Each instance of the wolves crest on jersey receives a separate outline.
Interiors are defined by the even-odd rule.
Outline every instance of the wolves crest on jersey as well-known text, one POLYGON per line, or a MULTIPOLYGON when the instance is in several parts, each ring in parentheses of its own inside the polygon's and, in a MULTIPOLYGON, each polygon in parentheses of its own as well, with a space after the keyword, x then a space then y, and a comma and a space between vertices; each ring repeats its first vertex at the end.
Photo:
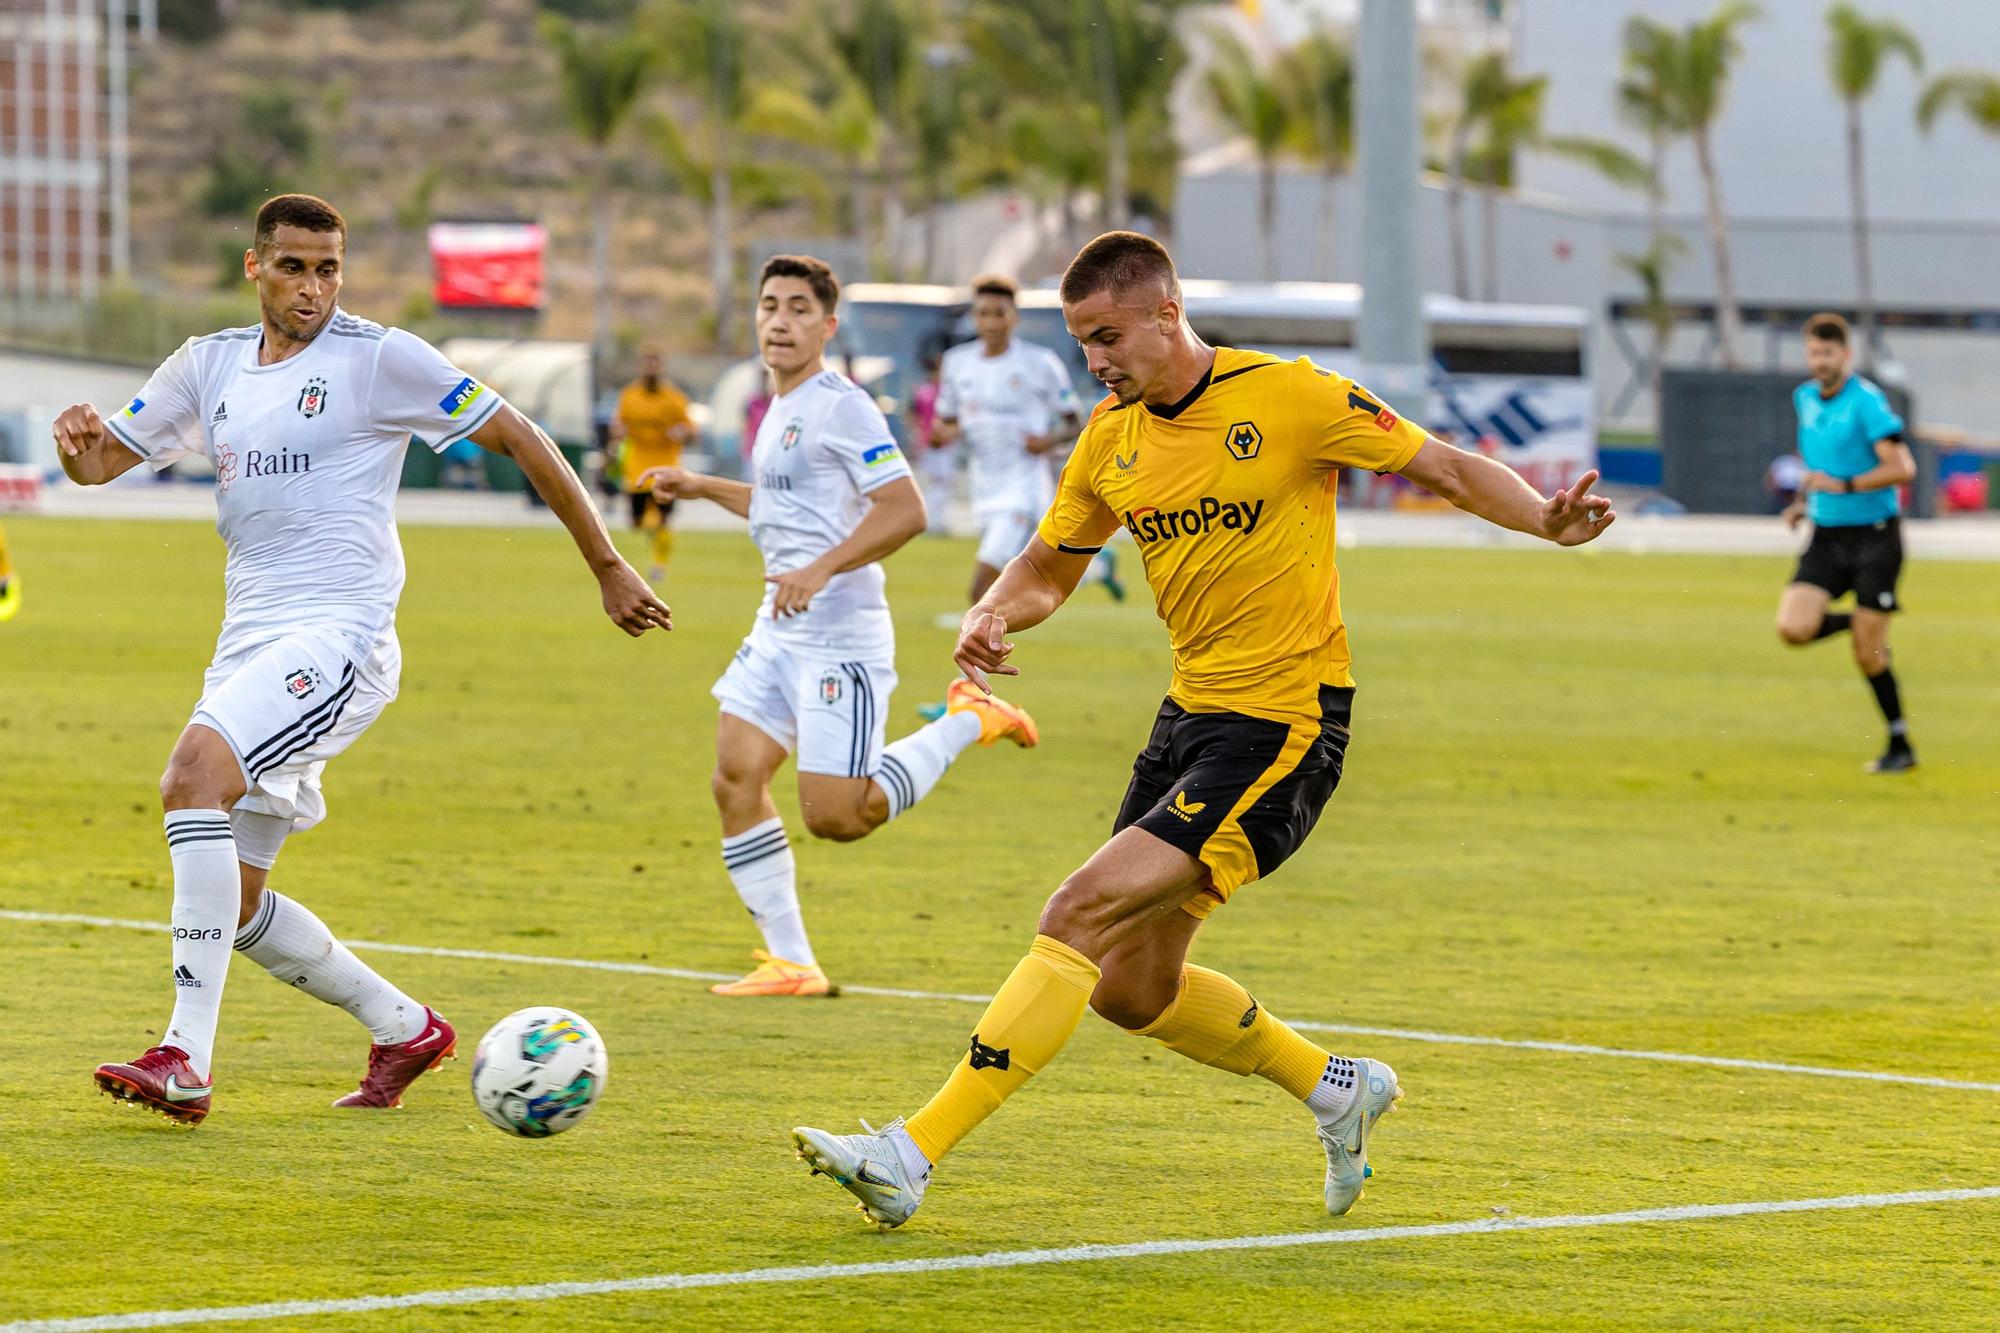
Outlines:
POLYGON ((1250 421, 1242 421, 1231 425, 1227 431, 1226 444, 1232 456, 1241 461, 1249 461, 1257 456, 1262 444, 1263 437, 1255 423, 1250 421))

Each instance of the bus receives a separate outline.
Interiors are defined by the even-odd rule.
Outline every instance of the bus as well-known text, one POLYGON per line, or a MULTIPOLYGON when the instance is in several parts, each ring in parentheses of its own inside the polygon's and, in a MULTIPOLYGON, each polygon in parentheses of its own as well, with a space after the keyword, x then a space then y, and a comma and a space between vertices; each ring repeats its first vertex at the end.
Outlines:
MULTIPOLYGON (((1500 456, 1546 493, 1597 464, 1596 399, 1589 366, 1590 318, 1581 308, 1478 303, 1432 294, 1423 305, 1430 336, 1429 397, 1421 419, 1438 437, 1500 456)), ((1190 279, 1182 282, 1189 324, 1209 344, 1253 348, 1290 358, 1302 355, 1351 377, 1361 371, 1354 347, 1362 290, 1351 283, 1252 284, 1190 279)), ((899 430, 908 429, 899 408, 946 347, 973 339, 966 291, 936 285, 857 283, 844 287, 841 325, 830 360, 848 356, 878 373, 867 382, 899 430)), ((1019 337, 1057 350, 1069 366, 1081 402, 1093 403, 1103 395, 1062 322, 1059 298, 1053 287, 1021 290, 1019 337)))

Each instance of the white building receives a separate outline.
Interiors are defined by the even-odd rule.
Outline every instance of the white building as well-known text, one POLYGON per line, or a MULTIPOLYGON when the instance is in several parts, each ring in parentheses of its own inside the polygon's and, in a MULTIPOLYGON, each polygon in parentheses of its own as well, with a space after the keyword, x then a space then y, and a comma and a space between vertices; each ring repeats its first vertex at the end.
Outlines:
POLYGON ((29 310, 93 297, 103 279, 128 273, 130 249, 127 99, 131 39, 148 39, 157 31, 154 0, 0 0, 0 301, 29 310))
MULTIPOLYGON (((1885 310, 1891 367, 1910 383, 1923 419, 2000 435, 2000 377, 1992 373, 2000 321, 2000 146, 1957 114, 1946 115, 1928 135, 1914 121, 1922 79, 1897 63, 1887 69, 1864 114, 1877 302, 1885 310)), ((1848 207, 1843 108, 1828 79, 1826 0, 1775 0, 1743 33, 1744 50, 1714 140, 1733 248, 1738 292, 1752 319, 1739 355, 1752 366, 1797 366, 1795 313, 1812 308, 1852 309, 1857 286, 1848 207)), ((1618 258, 1646 248, 1645 200, 1564 159, 1532 154, 1522 164, 1523 189, 1497 202, 1497 297, 1504 301, 1582 305, 1598 316, 1597 375, 1607 422, 1650 425, 1652 406, 1635 362, 1648 337, 1642 325, 1613 317, 1641 292, 1618 258)), ((1501 28, 1518 72, 1548 74, 1547 132, 1611 137, 1643 157, 1644 139, 1617 120, 1613 98, 1625 22, 1636 13, 1679 25, 1713 12, 1714 0, 1513 0, 1501 28)), ((1192 276, 1255 278, 1254 173, 1240 144, 1193 155, 1184 168, 1176 219, 1177 258, 1192 276)), ((1352 280, 1360 274, 1358 197, 1347 180, 1336 190, 1331 272, 1320 265, 1320 189, 1311 173, 1291 169, 1280 187, 1280 276, 1352 280)), ((1867 13, 1905 22, 1926 49, 1930 73, 1958 65, 2000 72, 2000 4, 1989 0, 1869 0, 1867 13)), ((1675 144, 1666 163, 1668 225, 1688 246, 1670 275, 1670 295, 1679 302, 1708 303, 1715 297, 1701 186, 1689 145, 1675 144)), ((1419 217, 1427 288, 1448 291, 1451 281, 1441 182, 1431 181, 1419 217)), ((1690 321, 1674 340, 1673 360, 1699 363, 1713 355, 1705 328, 1690 321)), ((1481 209, 1475 197, 1466 208, 1475 275, 1479 273, 1481 209)), ((1449 31, 1466 41, 1481 33, 1460 23, 1449 31)))

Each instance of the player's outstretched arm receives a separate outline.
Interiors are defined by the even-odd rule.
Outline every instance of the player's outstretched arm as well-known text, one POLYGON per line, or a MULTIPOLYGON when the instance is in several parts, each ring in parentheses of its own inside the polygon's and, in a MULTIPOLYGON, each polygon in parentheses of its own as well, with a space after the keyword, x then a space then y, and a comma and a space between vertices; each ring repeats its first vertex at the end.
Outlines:
POLYGON ((1457 449, 1430 437, 1398 473, 1487 521, 1565 546, 1575 546, 1593 540, 1616 519, 1609 499, 1589 492, 1600 476, 1596 470, 1588 471, 1571 486, 1545 498, 1510 467, 1494 459, 1457 449))
POLYGON ((575 474, 547 434, 510 405, 504 405, 469 437, 484 449, 514 459, 536 491, 561 520, 599 580, 605 614, 634 638, 653 628, 672 629, 671 611, 617 552, 601 518, 575 474))
POLYGON ((914 480, 906 475, 866 493, 870 507, 847 538, 801 569, 766 576, 766 581, 776 585, 772 614, 780 618, 807 611, 812 599, 834 575, 856 569, 884 558, 924 531, 928 523, 926 506, 914 480))
POLYGON ((648 488, 656 501, 663 504, 679 499, 707 499, 739 517, 748 518, 752 489, 750 484, 698 473, 676 466, 663 466, 649 469, 639 475, 638 483, 648 488))
POLYGON ((953 659, 969 680, 991 694, 988 674, 1018 675, 1020 670, 1005 661, 1015 645, 1005 638, 1008 631, 1029 629, 1049 618, 1075 590, 1091 563, 1092 554, 1058 550, 1037 534, 1022 554, 1009 562, 983 598, 964 617, 953 659))
POLYGON ((100 485, 122 475, 143 460, 139 455, 119 442, 107 429, 95 408, 86 403, 66 408, 54 421, 53 433, 62 467, 69 478, 80 485, 100 485))

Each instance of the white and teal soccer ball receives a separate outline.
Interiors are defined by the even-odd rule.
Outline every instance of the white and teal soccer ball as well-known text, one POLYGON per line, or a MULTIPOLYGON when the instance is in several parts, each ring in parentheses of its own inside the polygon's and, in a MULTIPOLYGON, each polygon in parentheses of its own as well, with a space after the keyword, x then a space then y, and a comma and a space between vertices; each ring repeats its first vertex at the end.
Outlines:
POLYGON ((472 1072, 473 1095, 480 1111, 498 1128, 520 1137, 545 1138, 573 1127, 587 1115, 603 1092, 609 1062, 604 1044, 594 1027, 573 1012, 551 1005, 519 1010, 496 1023, 478 1045, 472 1072))

